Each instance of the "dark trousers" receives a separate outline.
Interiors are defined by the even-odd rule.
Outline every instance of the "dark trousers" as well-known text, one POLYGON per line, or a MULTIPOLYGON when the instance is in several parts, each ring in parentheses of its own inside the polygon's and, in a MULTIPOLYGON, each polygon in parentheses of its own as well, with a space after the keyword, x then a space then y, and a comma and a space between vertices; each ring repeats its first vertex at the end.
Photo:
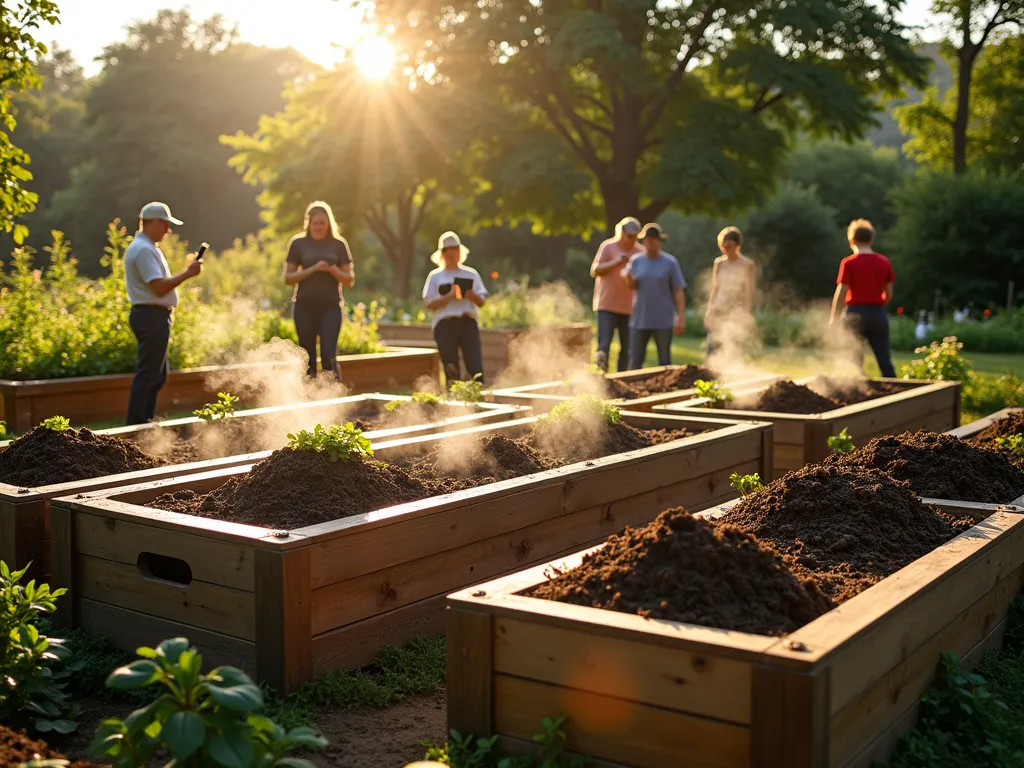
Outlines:
POLYGON ((319 336, 320 358, 322 370, 340 378, 337 363, 337 351, 342 322, 342 310, 339 302, 296 301, 293 315, 299 344, 306 352, 308 356, 307 375, 314 378, 317 374, 317 340, 319 336))
POLYGON ((888 317, 883 305, 849 305, 846 309, 845 319, 852 330, 868 342, 873 352, 883 377, 894 378, 896 375, 890 352, 890 333, 888 317))
POLYGON ((483 383, 482 345, 477 321, 473 317, 462 316, 441 319, 433 330, 434 337, 448 383, 462 379, 459 355, 460 351, 470 380, 479 374, 479 380, 483 383))
POLYGON ((152 305, 136 305, 130 310, 129 323, 138 343, 137 361, 130 393, 126 425, 143 424, 155 419, 158 394, 166 382, 169 368, 168 350, 173 312, 166 308, 152 305))
POLYGON ((610 350, 614 334, 618 333, 620 348, 617 365, 617 371, 625 371, 629 369, 630 329, 629 330, 630 315, 618 313, 606 310, 597 310, 598 354, 598 366, 604 371, 608 370, 610 350))
POLYGON ((646 352, 649 341, 653 337, 656 345, 659 365, 666 366, 671 364, 671 344, 673 333, 673 329, 646 329, 630 328, 630 369, 636 370, 643 367, 646 352))

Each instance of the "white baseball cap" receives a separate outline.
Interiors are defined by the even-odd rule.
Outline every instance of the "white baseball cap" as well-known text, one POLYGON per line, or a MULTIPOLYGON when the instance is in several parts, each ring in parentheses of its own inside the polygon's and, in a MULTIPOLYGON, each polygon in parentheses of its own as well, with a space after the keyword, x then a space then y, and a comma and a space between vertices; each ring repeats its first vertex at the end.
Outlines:
POLYGON ((165 203, 159 202, 151 202, 143 207, 140 213, 140 219, 144 221, 149 220, 163 220, 175 225, 183 225, 182 221, 172 216, 169 208, 165 203))

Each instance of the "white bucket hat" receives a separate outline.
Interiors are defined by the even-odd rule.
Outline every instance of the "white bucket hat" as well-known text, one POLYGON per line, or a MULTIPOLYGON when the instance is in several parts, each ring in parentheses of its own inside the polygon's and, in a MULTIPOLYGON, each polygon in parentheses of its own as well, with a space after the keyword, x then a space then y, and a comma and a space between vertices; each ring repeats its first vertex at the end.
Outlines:
POLYGON ((445 249, 451 247, 458 247, 460 251, 459 265, 463 264, 466 260, 470 252, 468 248, 462 244, 458 235, 452 231, 447 231, 439 237, 437 250, 430 257, 432 262, 438 265, 442 263, 441 252, 445 249))

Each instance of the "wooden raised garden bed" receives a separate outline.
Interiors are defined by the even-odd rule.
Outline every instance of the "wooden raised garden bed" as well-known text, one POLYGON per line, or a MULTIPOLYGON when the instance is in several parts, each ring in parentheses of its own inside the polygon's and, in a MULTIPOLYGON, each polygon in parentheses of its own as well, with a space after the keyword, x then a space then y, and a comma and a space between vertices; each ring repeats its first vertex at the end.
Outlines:
POLYGON ((968 424, 949 429, 947 433, 961 439, 967 440, 975 437, 980 433, 997 422, 1003 421, 1012 414, 1024 413, 1024 409, 1020 408, 1005 408, 968 424))
MULTIPOLYGON (((714 418, 767 421, 774 425, 774 477, 821 460, 830 453, 826 438, 839 434, 845 427, 859 447, 875 437, 919 430, 942 432, 959 424, 960 404, 960 381, 916 381, 897 379, 873 379, 869 381, 889 383, 904 391, 814 414, 801 414, 703 407, 706 401, 697 399, 653 407, 654 412, 667 414, 698 413, 714 418)), ((736 399, 758 394, 762 388, 735 392, 736 399)), ((806 384, 812 380, 808 378, 796 380, 796 384, 806 384)))
MULTIPOLYGON (((46 578, 50 573, 50 500, 56 497, 84 493, 220 468, 247 465, 269 455, 271 450, 254 451, 252 445, 234 450, 230 439, 221 443, 212 441, 202 447, 207 456, 205 460, 171 464, 157 468, 27 488, 0 483, 0 559, 17 569, 32 563, 32 578, 46 578)), ((327 425, 355 418, 374 420, 384 415, 384 406, 391 401, 409 401, 410 397, 373 394, 352 396, 285 406, 277 406, 237 412, 228 419, 232 428, 254 422, 266 425, 274 433, 250 438, 268 447, 275 440, 274 447, 285 445, 287 432, 313 428, 318 422, 327 425)), ((384 429, 371 429, 365 433, 371 439, 382 440, 421 435, 462 428, 476 423, 506 420, 524 415, 527 409, 481 403, 471 405, 439 404, 438 417, 420 424, 403 424, 399 414, 396 427, 384 422, 384 429)), ((114 428, 97 432, 131 439, 143 445, 160 446, 173 452, 175 440, 189 437, 202 441, 203 435, 220 427, 218 423, 208 424, 196 417, 138 426, 114 428)), ((0 443, 1 450, 12 441, 0 443)))
MULTIPOLYGON (((684 429, 701 432, 657 445, 348 517, 284 532, 140 506, 168 492, 210 492, 251 468, 225 469, 53 502, 54 585, 78 585, 62 603, 60 622, 96 631, 127 650, 174 634, 188 636, 214 663, 230 661, 286 692, 322 670, 365 663, 383 646, 402 642, 418 634, 442 632, 445 595, 474 582, 518 570, 599 541, 624 525, 650 522, 666 505, 685 504, 698 510, 735 496, 729 484, 730 473, 771 472, 771 432, 767 425, 716 421, 690 416, 669 418, 623 412, 623 422, 641 429, 684 429)), ((375 458, 387 461, 457 445, 448 441, 522 436, 537 420, 528 419, 375 445, 375 458)))
MULTIPOLYGON (((133 374, 113 374, 109 375, 43 380, 19 381, 0 379, 0 420, 6 421, 9 430, 20 433, 30 429, 44 419, 56 415, 66 416, 76 425, 121 420, 125 417, 133 374)), ((437 381, 439 371, 439 359, 436 350, 392 348, 385 353, 339 357, 344 385, 351 394, 385 391, 412 391, 424 377, 437 381)), ((296 364, 272 363, 225 365, 172 371, 159 397, 158 410, 163 413, 190 411, 211 400, 227 381, 251 375, 254 380, 265 380, 280 374, 296 375, 296 364)), ((276 405, 271 393, 263 393, 268 405, 276 405)))
MULTIPOLYGON (((487 394, 491 402, 530 406, 538 413, 546 413, 560 403, 584 393, 594 394, 602 397, 608 393, 602 388, 599 377, 585 377, 575 381, 554 381, 493 390, 487 394)), ((610 398, 611 402, 621 407, 643 412, 651 411, 655 406, 693 399, 697 391, 691 386, 684 388, 633 397, 610 398)), ((607 374, 606 379, 626 385, 643 385, 648 382, 682 370, 685 366, 661 366, 607 374)), ((770 383, 780 378, 778 374, 735 373, 724 376, 723 381, 727 386, 748 388, 770 383)))
MULTIPOLYGON (((527 343, 532 339, 543 338, 554 349, 559 349, 568 369, 584 364, 590 359, 593 328, 590 323, 577 323, 569 325, 548 328, 528 329, 504 329, 484 328, 480 330, 483 359, 483 367, 486 379, 492 383, 509 375, 519 378, 515 373, 516 346, 527 343)), ((383 341, 402 346, 435 348, 433 329, 429 325, 382 322, 378 324, 378 334, 383 341)), ((550 365, 545 365, 550 376, 550 365)))
POLYGON ((1002 642, 1008 609, 1020 591, 1024 577, 1024 517, 993 506, 947 504, 949 509, 980 520, 974 527, 787 636, 782 638, 731 631, 522 596, 553 572, 578 566, 584 552, 450 595, 446 620, 448 657, 447 684, 449 727, 480 737, 498 735, 500 744, 511 751, 528 751, 541 717, 564 717, 569 750, 591 758, 587 764, 601 768, 841 768, 869 768, 875 758, 885 758, 901 734, 915 725, 920 694, 931 684, 941 653, 956 652, 970 665, 1002 642))

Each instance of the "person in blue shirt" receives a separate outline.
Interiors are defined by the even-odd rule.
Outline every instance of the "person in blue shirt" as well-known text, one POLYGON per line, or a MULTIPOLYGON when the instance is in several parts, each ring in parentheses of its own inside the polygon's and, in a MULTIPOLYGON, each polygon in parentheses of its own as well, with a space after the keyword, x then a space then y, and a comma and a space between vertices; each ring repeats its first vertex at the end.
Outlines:
POLYGON ((630 369, 642 369, 649 341, 653 337, 656 345, 659 365, 671 365, 671 343, 673 334, 685 333, 685 289, 687 285, 676 257, 662 251, 662 242, 666 237, 657 223, 646 224, 639 236, 646 252, 632 256, 623 273, 628 286, 635 290, 635 300, 630 322, 630 369))

